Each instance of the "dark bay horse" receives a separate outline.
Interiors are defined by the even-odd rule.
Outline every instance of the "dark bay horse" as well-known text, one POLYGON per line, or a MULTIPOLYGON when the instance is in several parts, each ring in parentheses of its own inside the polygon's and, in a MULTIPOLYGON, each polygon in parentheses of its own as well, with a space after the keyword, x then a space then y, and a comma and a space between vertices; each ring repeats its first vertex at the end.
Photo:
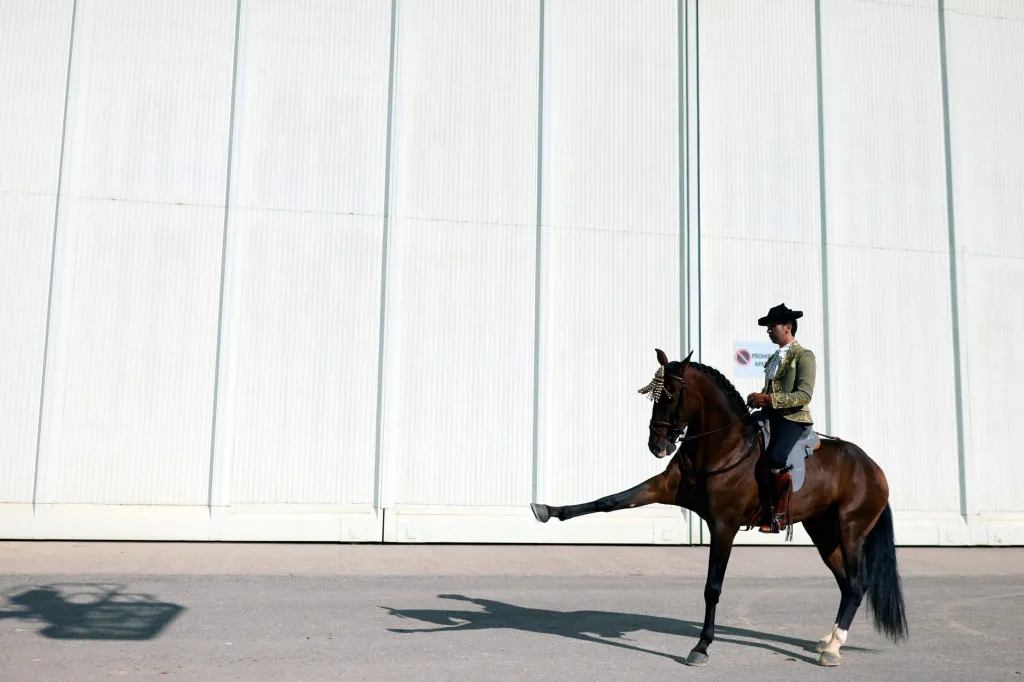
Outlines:
MULTIPOLYGON (((762 511, 754 469, 761 451, 758 427, 734 386, 718 370, 689 360, 670 362, 662 350, 655 349, 661 368, 655 380, 659 385, 649 428, 649 450, 660 459, 674 454, 664 472, 628 490, 587 503, 557 507, 540 504, 530 505, 537 520, 545 523, 552 517, 565 521, 582 515, 637 507, 657 503, 673 505, 692 510, 707 523, 711 533, 709 565, 705 590, 706 613, 700 639, 685 661, 689 665, 707 665, 707 648, 714 639, 715 613, 734 539, 742 526, 755 524, 762 511)), ((882 469, 857 445, 840 439, 822 438, 820 446, 806 462, 804 486, 790 498, 790 524, 801 522, 836 579, 842 595, 833 628, 817 644, 820 665, 835 666, 862 598, 867 595, 875 629, 898 644, 906 638, 908 630, 895 550, 892 514, 888 502, 888 485, 882 469)))

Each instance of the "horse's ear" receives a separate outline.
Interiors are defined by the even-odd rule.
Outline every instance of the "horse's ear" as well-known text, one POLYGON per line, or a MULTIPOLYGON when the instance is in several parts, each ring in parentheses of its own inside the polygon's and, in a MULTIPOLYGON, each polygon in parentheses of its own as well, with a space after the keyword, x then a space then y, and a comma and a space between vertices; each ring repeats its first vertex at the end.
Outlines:
POLYGON ((667 355, 660 349, 656 349, 657 358, 661 366, 666 366, 669 361, 667 355))
POLYGON ((683 361, 682 364, 683 369, 685 369, 689 364, 693 353, 692 349, 690 352, 683 361))

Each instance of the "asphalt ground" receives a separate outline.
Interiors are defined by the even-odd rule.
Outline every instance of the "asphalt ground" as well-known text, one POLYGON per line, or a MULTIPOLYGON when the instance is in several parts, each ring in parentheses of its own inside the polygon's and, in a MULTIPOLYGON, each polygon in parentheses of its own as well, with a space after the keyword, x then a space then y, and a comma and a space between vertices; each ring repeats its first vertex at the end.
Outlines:
POLYGON ((548 680, 554 682, 674 679, 733 680, 1024 680, 1024 548, 901 549, 898 553, 911 633, 910 642, 896 647, 872 631, 866 606, 857 615, 838 668, 818 667, 813 644, 830 629, 838 606, 839 590, 812 547, 735 548, 718 610, 718 632, 707 668, 687 668, 681 661, 696 642, 703 617, 703 588, 707 548, 649 547, 384 546, 134 543, 44 543, 0 542, 0 679, 4 681, 86 682, 92 680, 413 681, 548 680))

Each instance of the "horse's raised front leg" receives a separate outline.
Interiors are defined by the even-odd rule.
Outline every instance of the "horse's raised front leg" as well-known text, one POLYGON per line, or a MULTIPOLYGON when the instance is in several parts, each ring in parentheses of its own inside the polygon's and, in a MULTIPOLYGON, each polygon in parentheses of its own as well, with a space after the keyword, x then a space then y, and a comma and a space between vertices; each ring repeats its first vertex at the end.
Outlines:
POLYGON ((557 518, 564 521, 580 516, 598 512, 608 512, 659 503, 664 504, 675 504, 680 479, 678 465, 673 461, 665 471, 630 489, 589 502, 575 505, 554 506, 532 503, 531 510, 538 521, 545 523, 551 518, 557 518))
POLYGON ((705 620, 699 641, 684 661, 688 666, 705 666, 708 662, 707 650, 714 638, 716 608, 720 597, 725 574, 737 529, 720 524, 716 524, 710 528, 712 534, 709 558, 709 565, 704 595, 706 606, 705 620))

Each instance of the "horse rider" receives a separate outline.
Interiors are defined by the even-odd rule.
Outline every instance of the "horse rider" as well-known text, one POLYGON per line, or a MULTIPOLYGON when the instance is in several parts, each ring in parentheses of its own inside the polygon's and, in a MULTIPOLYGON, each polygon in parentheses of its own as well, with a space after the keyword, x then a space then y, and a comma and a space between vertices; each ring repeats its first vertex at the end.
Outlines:
POLYGON ((759 530, 763 533, 778 533, 785 528, 785 521, 792 481, 789 471, 784 469, 789 454, 793 448, 813 427, 813 420, 808 406, 812 398, 816 376, 816 362, 814 354, 796 341, 797 321, 803 315, 802 311, 791 310, 783 303, 771 308, 767 315, 758 320, 758 325, 766 327, 769 339, 780 347, 765 365, 765 381, 761 392, 749 394, 747 404, 762 409, 770 428, 770 439, 762 462, 766 462, 774 474, 774 485, 769 488, 771 497, 768 517, 759 530))

